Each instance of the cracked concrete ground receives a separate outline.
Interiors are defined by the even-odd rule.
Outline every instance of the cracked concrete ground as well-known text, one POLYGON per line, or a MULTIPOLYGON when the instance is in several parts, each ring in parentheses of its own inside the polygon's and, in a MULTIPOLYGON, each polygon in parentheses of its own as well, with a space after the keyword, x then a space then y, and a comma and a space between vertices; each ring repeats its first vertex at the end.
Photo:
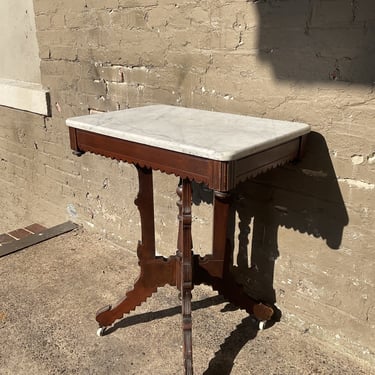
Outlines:
MULTIPOLYGON (((180 305, 177 291, 171 287, 163 287, 145 303, 119 322, 103 338, 96 335, 97 325, 94 314, 98 308, 117 301, 132 284, 137 275, 138 270, 136 254, 80 229, 10 255, 0 258, 0 375, 99 374, 133 374, 162 375, 183 374, 180 305)), ((375 374, 373 370, 355 358, 349 357, 319 341, 307 333, 297 331, 281 321, 270 328, 259 332, 255 328, 254 323, 245 312, 232 308, 206 286, 199 286, 193 291, 193 353, 195 374, 215 375, 276 374, 284 375, 313 374, 375 374)))

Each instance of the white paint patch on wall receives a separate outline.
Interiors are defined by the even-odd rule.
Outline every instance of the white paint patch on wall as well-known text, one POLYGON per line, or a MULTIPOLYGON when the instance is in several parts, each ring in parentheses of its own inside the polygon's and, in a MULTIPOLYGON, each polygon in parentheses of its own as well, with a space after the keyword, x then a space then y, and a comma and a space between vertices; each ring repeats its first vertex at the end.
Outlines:
POLYGON ((35 83, 41 83, 39 51, 36 35, 36 29, 33 0, 22 0, 14 1, 4 0, 0 2, 0 48, 3 52, 0 61, 0 78, 17 80, 35 83))
POLYGON ((369 155, 367 159, 369 164, 374 164, 375 162, 375 151, 373 154, 369 155))
POLYGON ((359 165, 363 163, 364 162, 364 158, 363 155, 352 155, 351 158, 352 164, 355 165, 359 165))
POLYGON ((338 182, 346 183, 347 184, 351 187, 368 190, 372 190, 375 189, 375 184, 364 182, 365 181, 356 180, 348 178, 338 178, 338 182))

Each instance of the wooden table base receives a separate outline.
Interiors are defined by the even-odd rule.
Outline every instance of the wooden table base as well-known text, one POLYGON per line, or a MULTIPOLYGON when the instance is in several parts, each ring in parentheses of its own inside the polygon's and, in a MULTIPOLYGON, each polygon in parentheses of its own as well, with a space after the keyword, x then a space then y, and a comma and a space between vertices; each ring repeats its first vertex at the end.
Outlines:
POLYGON ((137 167, 139 182, 139 191, 135 203, 139 209, 141 221, 141 240, 138 245, 137 253, 139 258, 140 274, 132 290, 128 291, 123 299, 113 306, 107 306, 99 310, 96 315, 96 319, 102 329, 109 326, 140 305, 159 288, 168 284, 179 288, 182 298, 182 315, 183 347, 185 374, 189 375, 193 374, 192 348, 192 328, 191 305, 192 290, 194 286, 204 283, 209 285, 230 302, 252 314, 260 321, 270 320, 274 312, 272 308, 253 299, 246 294, 241 286, 237 284, 230 272, 230 267, 232 259, 232 249, 227 237, 227 231, 230 203, 230 193, 214 192, 213 248, 212 254, 202 257, 193 254, 192 246, 191 225, 192 221, 191 212, 192 198, 190 179, 182 179, 181 183, 177 189, 177 194, 180 198, 177 204, 179 212, 178 216, 179 220, 178 242, 176 255, 166 258, 155 255, 155 236, 152 169, 137 167))

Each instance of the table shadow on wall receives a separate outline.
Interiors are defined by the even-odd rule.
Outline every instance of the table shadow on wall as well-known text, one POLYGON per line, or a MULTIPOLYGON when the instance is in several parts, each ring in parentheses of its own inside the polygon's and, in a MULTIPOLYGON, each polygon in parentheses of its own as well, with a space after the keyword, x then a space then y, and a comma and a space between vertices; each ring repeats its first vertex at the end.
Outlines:
POLYGON ((255 6, 259 16, 259 30, 258 41, 259 59, 271 65, 276 78, 282 80, 314 82, 325 81, 342 81, 368 85, 374 85, 375 81, 375 4, 374 0, 341 1, 313 0, 246 0, 250 6, 255 6))
MULTIPOLYGON (((245 288, 246 292, 254 298, 272 305, 277 303, 274 282, 275 263, 279 255, 278 240, 279 228, 284 227, 324 241, 329 249, 335 250, 339 248, 342 240, 344 228, 348 223, 347 213, 324 137, 320 133, 312 132, 308 138, 305 156, 302 161, 277 168, 239 185, 233 195, 233 207, 230 222, 229 236, 235 249, 232 270, 238 282, 245 288)), ((205 375, 214 374, 218 368, 221 374, 230 374, 235 358, 245 344, 256 336, 256 330, 250 318, 245 318, 225 341, 210 363, 205 375)), ((210 193, 205 189, 195 187, 193 197, 196 205, 203 201, 210 203, 210 193)), ((293 246, 293 252, 304 251, 303 244, 296 242, 293 246)), ((281 311, 276 309, 276 322, 281 316, 281 311)))

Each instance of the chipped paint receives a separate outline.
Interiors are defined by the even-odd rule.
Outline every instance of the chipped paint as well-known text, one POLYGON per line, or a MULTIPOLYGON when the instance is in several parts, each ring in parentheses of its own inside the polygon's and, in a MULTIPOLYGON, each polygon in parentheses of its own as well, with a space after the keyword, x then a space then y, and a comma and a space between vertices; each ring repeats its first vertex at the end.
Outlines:
POLYGON ((351 156, 351 160, 353 165, 359 165, 363 163, 364 162, 364 158, 363 155, 358 155, 356 154, 351 156))
POLYGON ((375 184, 370 183, 358 180, 356 180, 348 178, 338 178, 338 182, 341 182, 346 184, 350 186, 348 187, 355 188, 368 190, 372 190, 375 189, 375 184))

